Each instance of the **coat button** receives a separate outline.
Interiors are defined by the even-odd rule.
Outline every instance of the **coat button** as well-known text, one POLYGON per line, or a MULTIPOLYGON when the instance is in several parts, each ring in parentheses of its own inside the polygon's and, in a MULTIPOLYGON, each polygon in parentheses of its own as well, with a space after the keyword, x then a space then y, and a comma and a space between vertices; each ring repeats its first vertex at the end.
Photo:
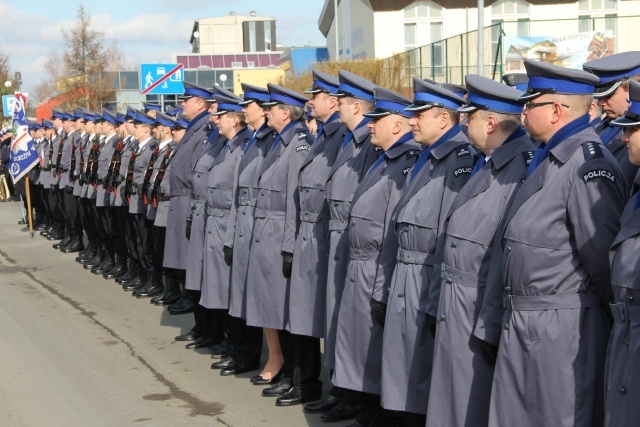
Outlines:
POLYGON ((405 294, 403 293, 399 293, 398 296, 400 298, 404 298, 405 294))
POLYGON ((626 393, 626 388, 623 386, 622 386, 617 390, 623 395, 627 394, 626 393))
POLYGON ((356 222, 354 221, 352 221, 352 225, 356 225, 356 222))
POLYGON ((627 346, 628 346, 630 345, 630 341, 628 337, 627 339, 624 340, 626 341, 624 341, 627 346))
POLYGON ((633 302, 634 300, 634 296, 632 295, 627 295, 627 297, 626 297, 629 302, 633 302))
POLYGON ((408 232, 408 226, 403 226, 402 231, 407 232, 408 232))
POLYGON ((302 237, 303 241, 306 241, 308 239, 304 236, 302 237))
POLYGON ((243 233, 239 233, 239 237, 243 237, 243 233))
POLYGON ((256 238, 255 242, 259 242, 261 240, 257 239, 256 238))
POLYGON ((350 280, 349 278, 350 282, 355 282, 354 278, 350 278, 350 280))
POLYGON ((511 246, 508 246, 507 244, 506 248, 509 253, 512 249, 511 246))
POLYGON ((457 244, 453 241, 451 241, 450 246, 452 248, 456 248, 457 246, 457 244))

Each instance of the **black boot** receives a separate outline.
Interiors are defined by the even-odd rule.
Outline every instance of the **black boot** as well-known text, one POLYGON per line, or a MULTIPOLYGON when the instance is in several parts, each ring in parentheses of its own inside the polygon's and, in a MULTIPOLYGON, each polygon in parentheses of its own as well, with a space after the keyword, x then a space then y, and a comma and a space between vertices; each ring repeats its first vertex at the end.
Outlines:
MULTIPOLYGON (((123 264, 125 265, 125 269, 119 274, 113 278, 117 281, 116 282, 120 279, 124 277, 131 272, 133 268, 133 264, 131 260, 129 259, 123 264)), ((125 256, 124 254, 123 259, 127 259, 127 258, 126 254, 125 256)))
POLYGON ((134 295, 139 298, 148 298, 156 296, 162 294, 164 289, 162 279, 162 272, 154 272, 151 276, 148 284, 136 294, 134 290, 134 295))
POLYGON ((149 280, 148 274, 142 266, 142 265, 138 264, 138 270, 137 279, 130 283, 123 285, 123 290, 128 291, 133 291, 140 290, 146 286, 149 280))
POLYGON ((95 254, 94 256, 83 263, 83 267, 86 269, 90 269, 93 267, 98 265, 104 261, 104 256, 105 250, 103 245, 99 245, 96 249, 95 254))
POLYGON ((94 266, 91 270, 92 274, 100 275, 114 267, 113 256, 110 252, 105 251, 104 261, 98 265, 94 266))
POLYGON ((74 236, 69 244, 61 248, 62 253, 68 253, 79 252, 80 250, 84 250, 84 245, 82 239, 82 234, 76 234, 74 236))
POLYGON ((61 241, 52 245, 53 249, 54 249, 58 250, 67 245, 71 242, 71 236, 69 235, 65 237, 61 240, 61 241))
POLYGON ((185 289, 185 284, 181 282, 180 286, 183 296, 179 301, 172 305, 168 307, 169 314, 184 314, 188 313, 193 312, 194 304, 194 300, 192 292, 189 290, 185 289))
POLYGON ((103 274, 104 279, 113 279, 117 276, 125 273, 127 269, 126 267, 125 260, 121 255, 115 255, 115 259, 116 261, 114 267, 103 274))
POLYGON ((177 302, 182 296, 180 290, 178 277, 163 275, 164 288, 164 292, 159 296, 151 299, 151 303, 157 305, 171 305, 177 302))
POLYGON ((128 271, 127 273, 119 278, 116 279, 116 282, 123 285, 128 282, 135 278, 137 275, 137 265, 135 261, 131 260, 129 264, 128 271))

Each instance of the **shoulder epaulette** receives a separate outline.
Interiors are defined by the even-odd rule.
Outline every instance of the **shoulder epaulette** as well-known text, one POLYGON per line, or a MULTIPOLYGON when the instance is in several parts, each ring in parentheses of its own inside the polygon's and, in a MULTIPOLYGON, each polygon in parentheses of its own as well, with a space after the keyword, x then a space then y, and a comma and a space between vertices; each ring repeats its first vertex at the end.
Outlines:
POLYGON ((584 156, 586 161, 593 159, 593 158, 604 157, 601 145, 593 141, 585 141, 582 145, 584 156))
POLYGON ((523 153, 525 164, 528 167, 533 159, 535 151, 525 151, 523 153))
POLYGON ((457 149, 457 156, 458 158, 467 156, 471 156, 471 152, 470 151, 467 147, 463 145, 457 149))

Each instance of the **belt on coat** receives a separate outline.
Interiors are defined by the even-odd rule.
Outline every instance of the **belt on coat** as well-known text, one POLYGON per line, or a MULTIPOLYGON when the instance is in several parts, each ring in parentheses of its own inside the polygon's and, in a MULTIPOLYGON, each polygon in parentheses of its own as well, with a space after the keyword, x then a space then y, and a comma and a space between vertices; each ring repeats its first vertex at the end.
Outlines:
POLYGON ((449 266, 442 262, 441 277, 442 279, 447 280, 468 287, 476 288, 480 285, 486 283, 487 277, 479 275, 474 273, 462 271, 449 266))
POLYGON ((426 265, 433 265, 435 258, 435 254, 431 253, 427 253, 407 250, 399 248, 397 254, 397 261, 405 264, 426 265))
POLYGON ((626 323, 630 321, 636 322, 640 322, 640 306, 629 305, 624 302, 619 302, 615 303, 609 303, 611 311, 615 320, 622 323, 626 323))
POLYGON ((170 196, 168 195, 158 195, 157 197, 157 201, 160 202, 168 201, 170 200, 170 196))
POLYGON ((300 211, 300 220, 305 222, 316 223, 329 219, 329 215, 325 213, 319 213, 307 211, 300 211))
POLYGON ((329 230, 332 231, 343 231, 347 229, 349 224, 349 220, 343 220, 331 219, 329 222, 329 230))
POLYGON ((284 220, 285 218, 285 212, 281 211, 276 211, 260 208, 256 208, 255 212, 254 217, 258 219, 263 219, 267 218, 272 219, 280 219, 284 220))
POLYGON ((379 250, 371 248, 372 249, 366 249, 350 248, 350 260, 358 260, 367 261, 371 259, 375 259, 379 256, 380 252, 379 250))
POLYGON ((568 309, 579 308, 600 307, 601 303, 597 295, 593 293, 573 293, 571 294, 560 294, 554 295, 532 296, 508 295, 504 296, 503 305, 506 310, 519 311, 534 311, 552 309, 568 309))
POLYGON ((183 196, 190 195, 191 193, 191 189, 173 189, 170 191, 170 195, 173 196, 183 196))
POLYGON ((223 217, 231 215, 230 214, 230 210, 228 209, 215 208, 211 207, 206 207, 206 212, 207 216, 223 217))
POLYGON ((239 206, 243 206, 256 207, 257 197, 239 196, 238 199, 238 204, 239 206))

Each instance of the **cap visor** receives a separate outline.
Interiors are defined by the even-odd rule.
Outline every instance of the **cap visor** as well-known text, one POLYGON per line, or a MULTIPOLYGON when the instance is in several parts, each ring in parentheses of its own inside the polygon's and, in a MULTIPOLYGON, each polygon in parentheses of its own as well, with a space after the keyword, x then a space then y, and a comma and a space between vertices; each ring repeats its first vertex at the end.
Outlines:
POLYGON ((633 127, 640 126, 640 119, 633 119, 625 117, 621 117, 610 122, 611 125, 621 127, 633 127))
POLYGON ((392 113, 388 111, 378 110, 373 110, 369 112, 362 115, 365 117, 370 118, 380 118, 386 116, 393 114, 392 113))
POLYGON ((459 107, 456 111, 456 112, 461 113, 470 113, 475 111, 479 109, 478 108, 472 105, 464 105, 466 106, 459 107))
POLYGON ((428 109, 435 107, 434 106, 430 104, 412 104, 410 105, 403 110, 406 111, 412 112, 416 111, 420 111, 428 109))
POLYGON ((609 86, 596 87, 593 96, 595 98, 600 98, 607 97, 614 93, 620 85, 621 85, 622 81, 618 81, 609 86))
POLYGON ((337 92, 331 92, 330 91, 329 96, 336 97, 344 97, 348 96, 347 94, 339 91, 337 92))
POLYGON ((310 89, 303 92, 305 94, 315 94, 323 91, 320 89, 310 89))
POLYGON ((248 105, 252 102, 256 102, 255 101, 254 99, 248 99, 238 102, 238 105, 243 106, 248 105))
POLYGON ((262 105, 268 107, 273 106, 281 103, 277 101, 266 101, 265 103, 264 101, 262 105))
POLYGON ((516 101, 527 101, 538 97, 542 95, 543 94, 542 92, 538 92, 530 93, 525 92, 525 93, 517 98, 516 97, 516 101))

